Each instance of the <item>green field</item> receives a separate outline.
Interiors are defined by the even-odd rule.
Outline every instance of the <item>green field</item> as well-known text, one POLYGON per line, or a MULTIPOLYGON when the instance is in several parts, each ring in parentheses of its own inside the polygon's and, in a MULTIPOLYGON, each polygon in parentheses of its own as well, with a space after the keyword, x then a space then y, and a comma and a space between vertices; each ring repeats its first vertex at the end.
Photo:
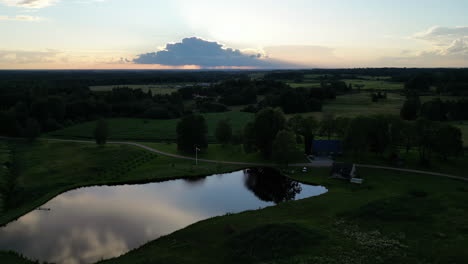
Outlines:
POLYGON ((400 90, 404 89, 404 84, 402 83, 398 83, 379 80, 364 80, 354 79, 350 79, 348 80, 344 80, 347 84, 347 85, 351 84, 353 85, 353 89, 357 89, 356 85, 363 85, 365 86, 361 89, 384 90, 400 90))
POLYGON ((94 86, 90 86, 90 90, 96 92, 101 92, 110 91, 114 89, 115 88, 124 88, 122 87, 133 89, 140 89, 145 93, 151 90, 152 94, 154 95, 159 94, 163 95, 172 93, 178 91, 178 90, 183 84, 177 84, 169 85, 165 84, 163 85, 153 84, 149 84, 147 85, 112 85, 94 86))
POLYGON ((291 175, 301 181, 324 185, 330 190, 327 194, 302 200, 289 202, 259 210, 218 217, 199 222, 186 228, 152 242, 119 258, 101 262, 120 264, 167 263, 219 263, 219 259, 224 263, 315 263, 319 264, 342 263, 367 263, 371 264, 400 263, 466 263, 468 259, 466 248, 468 241, 468 195, 468 186, 464 183, 436 177, 369 169, 358 169, 358 173, 366 180, 363 186, 328 179, 328 169, 316 169, 308 174, 291 175))
MULTIPOLYGON (((108 119, 108 124, 111 131, 110 136, 110 140, 126 140, 130 139, 135 140, 162 141, 174 141, 176 138, 176 127, 179 119, 167 120, 133 119, 127 118, 108 119)), ((243 128, 247 122, 253 119, 254 115, 250 113, 236 112, 228 112, 224 113, 216 113, 202 114, 206 119, 209 133, 208 138, 211 142, 215 141, 214 133, 218 122, 224 119, 228 119, 233 127, 234 132, 243 128)), ((57 131, 51 132, 44 135, 46 137, 77 138, 93 138, 93 132, 97 122, 86 122, 57 131)))

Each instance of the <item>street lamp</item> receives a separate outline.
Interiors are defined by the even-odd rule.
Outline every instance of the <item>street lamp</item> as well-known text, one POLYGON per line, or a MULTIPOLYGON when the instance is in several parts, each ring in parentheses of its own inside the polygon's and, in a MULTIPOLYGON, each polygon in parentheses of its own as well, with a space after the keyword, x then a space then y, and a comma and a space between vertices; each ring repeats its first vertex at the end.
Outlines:
POLYGON ((196 165, 198 165, 198 151, 200 151, 200 148, 196 145, 195 145, 196 159, 196 165))

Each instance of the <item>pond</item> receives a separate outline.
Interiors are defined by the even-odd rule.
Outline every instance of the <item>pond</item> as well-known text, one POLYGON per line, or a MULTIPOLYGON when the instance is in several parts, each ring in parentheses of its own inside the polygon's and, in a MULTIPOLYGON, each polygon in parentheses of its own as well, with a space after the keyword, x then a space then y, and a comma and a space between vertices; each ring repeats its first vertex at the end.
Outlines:
POLYGON ((150 241, 173 232, 201 220, 220 215, 258 209, 277 204, 285 201, 301 199, 326 193, 327 189, 323 187, 307 185, 290 180, 274 170, 257 168, 194 179, 184 179, 148 184, 81 188, 61 194, 39 208, 0 229, 0 250, 12 250, 18 252, 31 259, 62 264, 87 264, 101 260, 119 256, 150 241))

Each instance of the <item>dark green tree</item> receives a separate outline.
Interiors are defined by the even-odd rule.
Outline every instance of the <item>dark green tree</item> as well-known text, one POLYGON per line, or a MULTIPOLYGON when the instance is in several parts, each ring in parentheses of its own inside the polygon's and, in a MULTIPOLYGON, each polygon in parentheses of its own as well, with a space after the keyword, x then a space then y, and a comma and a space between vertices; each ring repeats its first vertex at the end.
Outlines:
POLYGON ((215 133, 217 141, 222 144, 224 145, 228 144, 231 140, 232 136, 232 128, 228 120, 222 120, 218 122, 215 133))
POLYGON ((420 160, 421 163, 425 164, 430 162, 430 158, 431 152, 434 148, 436 140, 436 133, 438 129, 437 123, 431 121, 423 118, 421 118, 416 121, 415 125, 416 133, 415 133, 417 140, 416 139, 420 160))
POLYGON ((96 127, 94 133, 96 144, 101 145, 107 144, 106 143, 109 136, 109 129, 106 120, 102 119, 97 122, 96 127))
POLYGON ((243 147, 245 152, 248 153, 252 153, 256 151, 256 138, 255 127, 254 122, 250 122, 245 125, 243 133, 243 147))
POLYGON ((29 118, 26 123, 26 125, 24 131, 24 136, 30 140, 34 140, 40 135, 41 131, 41 127, 39 123, 36 119, 32 118, 29 118))
POLYGON ((286 120, 284 114, 281 110, 277 109, 269 108, 265 108, 256 115, 253 128, 255 133, 255 145, 262 153, 266 158, 270 158, 272 153, 272 148, 273 142, 278 132, 285 128, 286 124, 286 120))
POLYGON ((445 121, 447 118, 447 110, 445 105, 440 98, 437 98, 423 104, 420 111, 422 117, 432 121, 445 121))
POLYGON ((330 140, 332 135, 335 133, 336 128, 336 124, 334 115, 330 113, 326 113, 328 114, 324 114, 322 119, 320 125, 321 134, 324 134, 328 136, 326 137, 330 140))
POLYGON ((347 150, 352 152, 355 156, 359 157, 361 153, 367 151, 369 148, 369 136, 371 124, 371 119, 367 117, 360 116, 353 119, 350 123, 345 136, 344 141, 344 146, 347 150))
POLYGON ((208 147, 207 134, 208 131, 206 122, 204 117, 200 115, 194 114, 189 114, 191 115, 184 116, 179 122, 177 126, 177 140, 178 150, 183 152, 190 153, 194 153, 196 147, 203 149, 208 147))
POLYGON ((416 120, 418 116, 420 110, 421 104, 419 97, 409 97, 404 103, 401 109, 400 114, 401 118, 404 120, 416 120))
POLYGON ((445 160, 451 156, 457 156, 461 154, 463 150, 463 146, 462 133, 460 129, 456 127, 449 125, 442 125, 436 132, 434 144, 434 150, 445 160))
POLYGON ((278 132, 275 139, 273 143, 273 157, 274 161, 278 163, 283 165, 287 165, 294 157, 297 152, 295 134, 292 132, 287 130, 283 130, 278 132))

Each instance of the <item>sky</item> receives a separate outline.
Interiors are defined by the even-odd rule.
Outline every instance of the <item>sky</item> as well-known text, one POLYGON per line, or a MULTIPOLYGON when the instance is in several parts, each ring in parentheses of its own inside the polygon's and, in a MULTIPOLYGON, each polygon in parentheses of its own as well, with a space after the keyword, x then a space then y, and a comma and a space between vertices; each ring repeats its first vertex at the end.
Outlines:
POLYGON ((468 0, 254 0, 27 0, 0 0, 0 69, 236 69, 323 68, 386 67, 468 67, 468 0))

